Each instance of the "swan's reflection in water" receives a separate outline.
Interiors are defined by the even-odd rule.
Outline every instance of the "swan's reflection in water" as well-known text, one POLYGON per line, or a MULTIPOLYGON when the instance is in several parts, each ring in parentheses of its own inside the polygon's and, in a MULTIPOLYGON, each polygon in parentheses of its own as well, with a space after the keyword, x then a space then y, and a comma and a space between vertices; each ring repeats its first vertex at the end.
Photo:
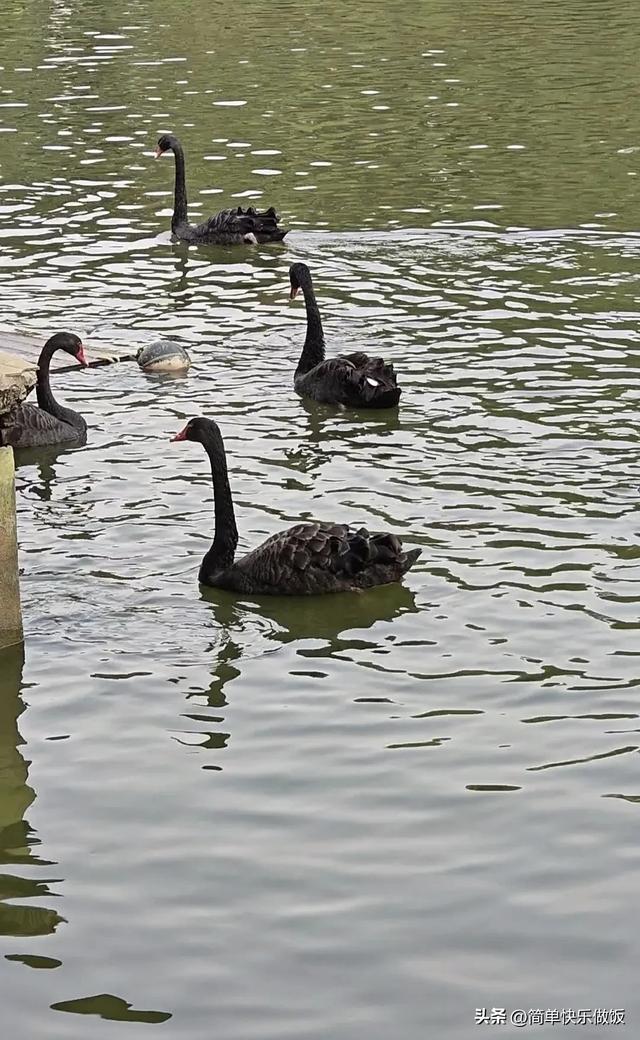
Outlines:
POLYGON ((166 288, 167 294, 172 300, 172 307, 174 311, 180 311, 189 307, 195 298, 196 292, 194 288, 189 291, 188 271, 189 267, 189 247, 184 243, 173 243, 171 251, 175 260, 175 266, 176 278, 169 283, 166 288))
POLYGON ((12 869, 19 866, 50 866, 51 862, 39 857, 35 851, 40 842, 24 815, 35 798, 35 791, 27 784, 29 764, 18 751, 23 742, 16 722, 26 707, 20 696, 24 658, 22 646, 0 651, 0 864, 9 871, 0 873, 0 934, 14 936, 36 936, 52 933, 63 919, 55 910, 39 906, 32 906, 14 901, 51 895, 48 879, 37 880, 15 874, 12 869))
POLYGON ((25 494, 31 497, 36 497, 46 502, 51 500, 53 491, 58 475, 58 470, 55 463, 73 449, 66 445, 54 445, 49 447, 27 448, 19 449, 14 452, 16 472, 20 481, 20 490, 25 494), (36 468, 33 477, 27 476, 27 471, 32 467, 36 468))
POLYGON ((219 589, 201 587, 201 599, 211 604, 214 626, 221 628, 232 641, 240 633, 253 631, 257 625, 262 628, 266 622, 274 640, 282 644, 311 638, 335 641, 345 632, 352 629, 368 629, 378 622, 390 621, 403 614, 417 611, 414 594, 403 583, 394 583, 367 590, 315 596, 265 596, 255 600, 239 598, 238 594, 219 589))
POLYGON ((293 448, 284 447, 283 454, 290 467, 304 473, 312 473, 335 458, 334 440, 339 441, 342 450, 362 450, 367 437, 384 438, 399 430, 402 425, 398 409, 382 410, 351 410, 347 413, 338 407, 300 398, 299 408, 304 418, 295 421, 300 440, 293 448))
MULTIPOLYGON (((229 685, 243 680, 243 664, 278 653, 291 644, 296 644, 296 651, 305 661, 307 641, 311 640, 314 646, 313 657, 328 657, 350 645, 353 636, 379 624, 387 624, 404 614, 418 612, 414 593, 402 584, 397 583, 365 591, 324 596, 264 597, 259 600, 240 599, 236 593, 215 589, 201 589, 201 599, 211 605, 212 625, 219 637, 209 648, 212 658, 211 681, 207 687, 195 686, 187 692, 187 700, 194 702, 181 717, 194 723, 194 728, 175 734, 174 739, 188 747, 196 747, 218 752, 228 746, 231 736, 225 710, 229 705, 229 685)), ((203 768, 222 769, 217 756, 214 765, 209 762, 203 768)))

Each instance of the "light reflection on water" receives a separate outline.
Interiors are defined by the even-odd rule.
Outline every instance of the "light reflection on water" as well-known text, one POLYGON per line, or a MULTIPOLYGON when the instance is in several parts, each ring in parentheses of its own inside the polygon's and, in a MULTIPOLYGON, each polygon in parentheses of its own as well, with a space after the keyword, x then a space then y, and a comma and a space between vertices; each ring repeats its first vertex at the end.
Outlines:
POLYGON ((328 19, 325 5, 250 4, 247 20, 270 41, 258 56, 226 4, 211 35, 209 5, 196 3, 188 21, 169 3, 68 3, 29 13, 9 2, 0 105, 4 142, 0 171, 2 321, 42 333, 57 325, 78 329, 91 343, 134 346, 163 334, 180 336, 195 362, 186 380, 144 377, 133 364, 57 375, 59 397, 86 415, 91 433, 86 449, 20 458, 17 477, 27 654, 3 667, 0 796, 3 834, 2 945, 10 991, 2 1015, 15 1034, 85 1038, 87 1015, 162 1024, 164 1035, 200 1038, 215 1026, 224 1038, 469 1036, 475 1006, 624 1006, 636 1016, 634 965, 638 719, 637 341, 634 115, 627 102, 637 11, 629 5, 599 5, 599 18, 566 0, 549 27, 543 4, 517 4, 497 25, 483 4, 460 23, 449 5, 375 4, 375 19, 355 4, 328 19), (211 479, 201 450, 167 442, 186 417, 202 413, 218 419, 226 440, 243 552, 283 525, 308 517, 390 526, 424 553, 402 587, 306 602, 248 600, 196 588, 197 566, 212 534, 211 479), (399 415, 362 417, 298 401, 290 384, 304 334, 303 309, 288 303, 287 267, 296 258, 312 266, 330 352, 356 343, 392 359, 405 387, 399 415), (238 197, 274 201, 294 230, 282 248, 186 250, 168 243, 172 167, 148 155, 163 128, 185 138, 194 217, 238 197), (614 33, 619 42, 617 79, 601 89, 614 33))

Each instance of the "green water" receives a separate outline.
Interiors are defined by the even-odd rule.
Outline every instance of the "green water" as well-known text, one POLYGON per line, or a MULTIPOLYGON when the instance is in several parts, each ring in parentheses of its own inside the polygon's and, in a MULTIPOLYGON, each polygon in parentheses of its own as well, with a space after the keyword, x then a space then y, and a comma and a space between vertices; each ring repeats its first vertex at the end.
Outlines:
MULTIPOLYGON (((7 0, 0 43, 0 324, 42 334, 67 326, 95 346, 137 347, 161 334, 178 336, 192 352, 187 379, 146 378, 131 363, 57 375, 59 398, 84 413, 91 431, 86 449, 18 458, 17 488, 26 646, 0 658, 0 991, 6 1036, 58 1040, 161 1034, 177 1040, 426 1040, 464 1040, 495 1028, 474 1024, 475 1008, 627 1008, 627 1035, 637 1032, 638 742, 638 333, 639 7, 627 2, 329 3, 52 0, 42 3, 7 0), (197 567, 211 536, 211 493, 206 461, 198 446, 167 441, 194 413, 216 417, 225 436, 242 552, 285 525, 311 517, 390 527, 424 554, 403 585, 336 599, 256 601, 197 589, 197 567), (404 390, 399 414, 362 417, 300 402, 291 381, 304 334, 303 309, 288 303, 288 266, 295 259, 313 268, 329 351, 363 348, 393 360, 404 390), (291 232, 282 247, 187 250, 169 243, 173 162, 151 158, 163 130, 184 140, 193 221, 231 204, 275 204, 291 232)), ((621 1027, 583 1026, 576 1034, 622 1036, 621 1027)))

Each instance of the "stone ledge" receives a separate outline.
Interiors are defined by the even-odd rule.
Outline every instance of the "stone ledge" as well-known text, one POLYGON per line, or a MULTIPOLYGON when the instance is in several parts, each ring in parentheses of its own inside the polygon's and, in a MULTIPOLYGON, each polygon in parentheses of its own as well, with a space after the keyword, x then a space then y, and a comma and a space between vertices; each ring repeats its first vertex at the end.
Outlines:
POLYGON ((10 412, 18 406, 26 397, 35 384, 37 371, 36 366, 17 357, 0 351, 0 414, 10 412))

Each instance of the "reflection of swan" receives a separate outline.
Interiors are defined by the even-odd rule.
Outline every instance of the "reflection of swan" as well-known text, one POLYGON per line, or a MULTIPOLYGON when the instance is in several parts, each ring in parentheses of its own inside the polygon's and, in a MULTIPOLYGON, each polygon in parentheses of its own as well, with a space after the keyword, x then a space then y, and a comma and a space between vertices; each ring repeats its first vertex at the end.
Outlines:
MULTIPOLYGON (((182 718, 195 724, 192 729, 182 727, 173 739, 187 747, 217 752, 227 748, 231 735, 223 711, 228 704, 227 684, 242 678, 243 662, 273 655, 289 643, 303 639, 327 640, 331 651, 343 648, 340 637, 348 632, 365 630, 378 623, 388 623, 401 614, 418 611, 413 593, 402 585, 390 585, 376 589, 364 596, 359 593, 342 593, 334 609, 327 611, 314 599, 293 600, 286 596, 269 598, 259 604, 239 599, 237 595, 220 590, 202 590, 203 597, 211 606, 213 627, 223 640, 208 648, 212 651, 212 677, 208 688, 192 687, 187 694, 188 709, 182 713, 182 718), (266 643, 260 650, 255 650, 260 635, 266 643)), ((216 754, 212 763, 208 755, 204 769, 222 770, 223 759, 216 754)))
MULTIPOLYGON (((224 690, 225 684, 240 675, 240 670, 233 663, 241 657, 241 647, 233 638, 228 638, 219 653, 216 661, 215 670, 208 689, 191 689, 187 695, 187 699, 206 697, 206 708, 212 708, 218 712, 228 704, 224 690)), ((212 729, 211 726, 224 723, 224 716, 217 714, 207 714, 204 705, 200 711, 189 710, 182 714, 182 718, 187 719, 196 724, 196 729, 183 730, 174 737, 177 743, 190 747, 198 747, 204 750, 219 750, 227 747, 231 734, 218 728, 212 729), (203 723, 207 728, 202 728, 203 723)), ((203 768, 218 769, 222 767, 208 764, 203 768)))
POLYGON ((402 427, 399 410, 392 409, 378 410, 370 410, 365 413, 359 413, 356 420, 353 415, 336 411, 334 407, 304 398, 300 402, 300 410, 306 413, 306 425, 295 429, 301 438, 296 448, 284 448, 284 454, 292 467, 303 473, 312 473, 336 457, 332 448, 331 439, 334 434, 338 435, 342 446, 346 448, 353 436, 354 449, 361 449, 363 438, 370 434, 382 437, 389 435, 402 427))
MULTIPOLYGON (((331 609, 327 610, 327 601, 304 597, 274 596, 254 602, 248 599, 239 600, 236 594, 202 588, 202 598, 211 603, 216 625, 222 625, 237 638, 236 633, 255 629, 257 621, 262 628, 267 628, 265 635, 269 643, 286 644, 296 640, 310 638, 333 639, 350 630, 370 628, 378 622, 387 622, 406 613, 417 612, 414 594, 405 585, 390 584, 368 591, 365 596, 360 592, 343 593, 331 600, 331 609)), ((232 661, 240 657, 240 651, 232 657, 232 661)))
MULTIPOLYGON (((23 668, 23 651, 21 646, 0 651, 0 673, 2 680, 0 687, 0 865, 43 865, 49 862, 34 855, 32 848, 39 842, 24 816, 35 797, 35 791, 27 784, 28 764, 17 749, 23 742, 17 726, 17 720, 25 707, 19 695, 23 668)), ((63 919, 54 910, 36 906, 10 904, 3 901, 39 897, 50 894, 47 882, 1 872, 0 877, 0 935, 32 936, 52 933, 63 919)))
POLYGON ((240 675, 240 670, 234 663, 240 659, 242 653, 240 645, 230 637, 218 655, 215 673, 212 678, 207 695, 208 705, 218 707, 223 707, 228 703, 224 690, 225 685, 240 675))
POLYGON ((15 462, 16 471, 35 466, 39 479, 23 480, 21 475, 21 490, 30 495, 34 495, 44 501, 51 501, 52 488, 57 478, 57 470, 54 463, 63 455, 72 450, 69 446, 58 445, 37 449, 33 448, 23 449, 17 454, 15 462))
POLYGON ((172 251, 176 261, 176 279, 170 282, 166 288, 166 292, 172 301, 173 309, 177 311, 187 308, 193 301, 195 293, 186 291, 189 287, 188 277, 189 257, 189 248, 184 242, 177 241, 173 245, 172 251))

